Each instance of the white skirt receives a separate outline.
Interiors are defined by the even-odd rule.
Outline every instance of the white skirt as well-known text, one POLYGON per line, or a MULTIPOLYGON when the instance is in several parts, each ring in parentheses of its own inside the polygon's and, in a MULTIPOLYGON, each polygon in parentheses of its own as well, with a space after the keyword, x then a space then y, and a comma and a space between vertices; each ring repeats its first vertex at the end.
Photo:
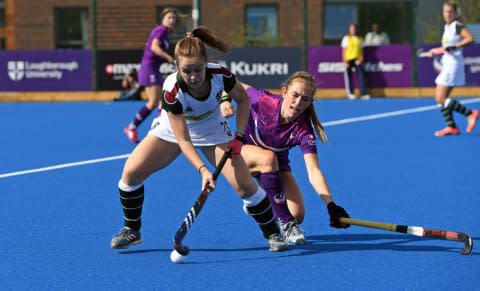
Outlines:
POLYGON ((450 86, 448 87, 461 86, 465 86, 465 81, 464 62, 458 62, 452 61, 444 62, 442 58, 442 68, 440 73, 435 80, 436 85, 450 86))
MULTIPOLYGON (((190 124, 189 127, 190 138, 194 146, 210 146, 228 143, 233 137, 233 135, 229 127, 228 122, 224 119, 220 120, 213 118, 194 125, 190 124)), ((154 119, 150 130, 148 134, 153 135, 163 140, 177 144, 177 140, 164 111, 161 116, 154 119)))

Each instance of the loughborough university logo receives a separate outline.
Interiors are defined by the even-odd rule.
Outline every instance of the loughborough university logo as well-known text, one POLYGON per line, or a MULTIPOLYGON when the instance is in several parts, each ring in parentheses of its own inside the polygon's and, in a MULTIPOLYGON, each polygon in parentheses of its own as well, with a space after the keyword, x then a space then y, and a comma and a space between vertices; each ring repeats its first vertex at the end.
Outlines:
POLYGON ((18 81, 22 79, 23 79, 25 72, 25 62, 23 61, 8 61, 8 65, 7 63, 8 69, 8 74, 10 79, 14 81, 18 81))

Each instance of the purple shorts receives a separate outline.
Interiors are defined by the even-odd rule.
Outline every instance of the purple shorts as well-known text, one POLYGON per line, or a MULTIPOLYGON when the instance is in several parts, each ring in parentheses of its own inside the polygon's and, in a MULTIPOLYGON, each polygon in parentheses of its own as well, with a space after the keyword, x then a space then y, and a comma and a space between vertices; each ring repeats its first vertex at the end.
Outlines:
POLYGON ((157 65, 151 65, 142 63, 138 74, 139 82, 139 84, 145 87, 151 86, 155 85, 162 86, 164 81, 163 77, 159 71, 159 66, 157 65))

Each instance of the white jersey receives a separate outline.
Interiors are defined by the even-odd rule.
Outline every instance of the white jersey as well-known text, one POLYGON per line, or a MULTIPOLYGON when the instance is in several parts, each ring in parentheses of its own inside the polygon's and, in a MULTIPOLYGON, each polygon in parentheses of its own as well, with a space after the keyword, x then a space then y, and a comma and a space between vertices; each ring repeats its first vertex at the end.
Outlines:
MULTIPOLYGON (((464 38, 460 35, 460 31, 465 27, 464 24, 456 20, 449 24, 445 24, 443 33, 442 38, 442 47, 454 46, 464 38)), ((450 52, 446 52, 442 58, 442 63, 445 61, 449 62, 452 61, 463 61, 463 52, 462 48, 458 48, 450 52)))
MULTIPOLYGON (((448 52, 444 53, 441 60, 442 64, 442 69, 440 73, 435 80, 436 84, 447 86, 463 86, 465 83, 465 78, 464 65, 463 52, 461 48, 448 52)), ((465 27, 464 24, 456 20, 444 26, 444 32, 442 38, 442 47, 454 46, 455 45, 462 40, 463 37, 460 35, 460 31, 465 27)))
POLYGON ((164 83, 162 96, 163 100, 161 114, 153 121, 151 129, 149 133, 169 142, 177 142, 176 138, 174 134, 168 119, 167 111, 177 115, 181 114, 185 117, 191 139, 194 146, 207 146, 227 143, 233 136, 229 128, 228 123, 220 111, 220 101, 223 91, 229 92, 235 86, 236 80, 234 75, 225 68, 217 64, 209 63, 207 66, 206 81, 211 83, 211 87, 210 94, 204 98, 198 99, 192 96, 188 93, 187 86, 177 73, 173 73, 167 77, 164 83))

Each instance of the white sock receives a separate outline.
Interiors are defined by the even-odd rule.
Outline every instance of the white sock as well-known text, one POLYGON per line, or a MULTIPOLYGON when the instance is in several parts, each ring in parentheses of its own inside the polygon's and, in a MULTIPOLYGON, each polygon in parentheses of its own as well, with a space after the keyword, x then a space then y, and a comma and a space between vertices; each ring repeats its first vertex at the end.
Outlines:
POLYGON ((244 198, 243 197, 243 202, 246 207, 251 207, 259 204, 266 196, 266 192, 260 187, 258 187, 257 191, 252 195, 248 197, 244 198))
POLYGON ((123 191, 128 192, 132 192, 142 187, 143 183, 138 185, 132 185, 132 186, 125 184, 121 179, 118 183, 118 187, 123 191))

